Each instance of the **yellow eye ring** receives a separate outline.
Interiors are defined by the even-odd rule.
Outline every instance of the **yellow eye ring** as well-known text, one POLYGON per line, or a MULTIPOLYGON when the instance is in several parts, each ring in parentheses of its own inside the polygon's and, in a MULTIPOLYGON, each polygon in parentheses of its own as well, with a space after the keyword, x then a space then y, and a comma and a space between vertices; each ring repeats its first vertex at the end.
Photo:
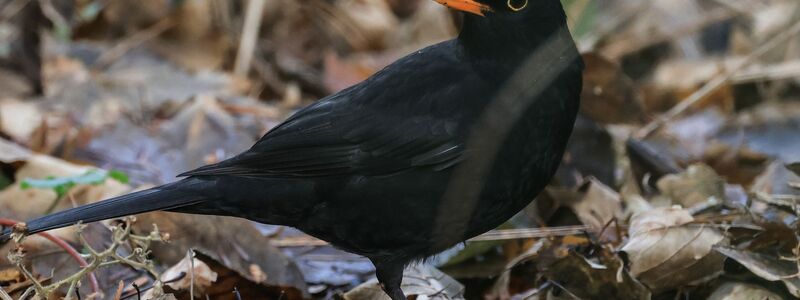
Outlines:
POLYGON ((509 8, 510 9, 515 12, 521 11, 522 10, 527 7, 528 3, 528 0, 525 0, 523 4, 520 6, 515 6, 513 2, 515 1, 513 0, 508 0, 507 4, 509 8))

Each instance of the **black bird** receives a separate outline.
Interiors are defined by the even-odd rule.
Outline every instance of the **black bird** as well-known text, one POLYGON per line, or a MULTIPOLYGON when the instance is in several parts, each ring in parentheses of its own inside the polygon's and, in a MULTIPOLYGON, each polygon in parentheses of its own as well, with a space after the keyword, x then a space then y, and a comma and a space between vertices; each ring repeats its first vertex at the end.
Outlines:
POLYGON ((158 210, 186 213, 235 216, 269 224, 290 225, 347 251, 365 256, 373 262, 384 290, 394 300, 406 299, 400 287, 404 265, 425 259, 501 224, 530 203, 552 177, 562 157, 578 111, 583 65, 566 24, 566 16, 559 0, 435 0, 441 4, 466 12, 459 37, 422 49, 399 60, 362 82, 305 108, 266 134, 250 149, 230 159, 182 174, 183 180, 53 214, 27 222, 27 234, 31 234, 75 224, 158 210))

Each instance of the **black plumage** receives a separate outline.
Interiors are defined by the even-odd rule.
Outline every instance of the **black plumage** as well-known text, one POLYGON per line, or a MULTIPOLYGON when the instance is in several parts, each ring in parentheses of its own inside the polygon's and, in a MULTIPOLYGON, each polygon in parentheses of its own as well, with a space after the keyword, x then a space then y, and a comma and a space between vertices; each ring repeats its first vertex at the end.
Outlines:
POLYGON ((559 0, 436 0, 441 3, 467 12, 460 37, 422 49, 401 59, 365 81, 303 109, 262 137, 252 148, 228 160, 184 173, 184 179, 170 184, 50 215, 26 223, 29 233, 154 210, 243 217, 263 223, 293 226, 343 249, 372 259, 379 279, 393 300, 405 299, 399 285, 404 265, 434 255, 457 243, 494 228, 522 209, 545 187, 558 166, 578 110, 583 66, 566 25, 566 18, 559 0), (457 177, 480 165, 486 170, 481 176, 457 177), (476 190, 475 197, 460 198, 459 191, 476 190), (517 106, 497 106, 507 99, 517 106), (508 93, 531 86, 531 92, 508 93))

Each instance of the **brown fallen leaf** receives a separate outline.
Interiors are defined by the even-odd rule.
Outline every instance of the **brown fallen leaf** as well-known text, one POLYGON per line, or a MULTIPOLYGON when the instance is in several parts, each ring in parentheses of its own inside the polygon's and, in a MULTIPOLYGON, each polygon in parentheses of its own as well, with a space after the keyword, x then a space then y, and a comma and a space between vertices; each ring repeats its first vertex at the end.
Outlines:
POLYGON ((0 285, 6 285, 10 283, 24 281, 25 279, 22 273, 15 267, 10 267, 12 268, 0 269, 0 285))
POLYGON ((692 222, 694 219, 689 212, 678 207, 671 207, 669 208, 657 208, 634 215, 628 230, 631 237, 654 231, 681 226, 692 222))
POLYGON ((765 171, 759 176, 755 180, 749 190, 750 194, 756 195, 748 210, 752 214, 761 218, 767 222, 776 223, 793 222, 790 220, 796 220, 797 214, 794 210, 796 200, 793 199, 800 197, 800 189, 794 187, 793 183, 800 183, 800 175, 796 175, 781 163, 777 161, 769 165, 765 171))
MULTIPOLYGON (((210 285, 203 294, 195 292, 195 297, 202 299, 206 296, 211 299, 226 300, 253 299, 271 299, 294 300, 300 300, 309 298, 303 295, 305 291, 291 286, 272 285, 262 282, 256 282, 251 278, 249 274, 243 274, 236 270, 231 269, 225 266, 219 261, 207 255, 201 251, 196 251, 196 258, 201 261, 209 267, 211 271, 217 274, 217 278, 216 282, 210 285)), ((177 299, 186 300, 190 300, 188 291, 184 290, 179 292, 174 293, 177 299)))
POLYGON ((796 261, 781 258, 777 253, 772 253, 768 254, 745 250, 738 249, 731 247, 720 246, 715 248, 716 251, 737 262, 749 270, 757 276, 769 281, 782 281, 790 293, 796 297, 800 297, 800 270, 798 270, 798 265, 796 261))
POLYGON ((757 285, 744 283, 732 282, 727 282, 717 288, 707 299, 710 300, 755 300, 753 299, 762 300, 783 300, 785 298, 763 287, 757 285))
POLYGON ((583 224, 589 226, 593 232, 597 234, 601 232, 611 220, 622 216, 622 203, 619 194, 609 187, 595 179, 591 179, 587 190, 582 200, 572 205, 572 209, 583 224))
MULTIPOLYGON (((22 189, 20 185, 21 181, 27 178, 42 179, 52 176, 58 177, 82 175, 93 168, 73 164, 53 157, 42 155, 33 155, 28 157, 25 164, 19 169, 15 175, 16 182, 0 192, 0 210, 6 216, 19 220, 24 220, 43 215, 58 197, 53 190, 37 189, 22 189)), ((60 210, 72 207, 76 204, 85 204, 123 194, 131 189, 126 185, 114 180, 107 180, 103 183, 96 185, 79 185, 70 190, 68 197, 59 202, 54 210, 60 210)), ((72 234, 64 236, 67 240, 73 240, 72 234)))
MULTIPOLYGON (((432 266, 421 264, 417 264, 406 267, 401 288, 407 297, 414 297, 418 300, 441 300, 464 299, 464 286, 432 266)), ((384 293, 376 279, 373 279, 362 284, 343 295, 345 300, 386 300, 390 298, 384 293)))
POLYGON ((167 283, 167 286, 175 290, 187 290, 194 287, 196 293, 203 294, 207 288, 217 281, 218 274, 212 271, 210 267, 202 261, 188 254, 187 257, 171 267, 161 275, 163 280, 171 280, 174 278, 180 278, 179 280, 167 283))
POLYGON ((761 174, 769 164, 769 156, 752 150, 745 146, 738 145, 734 146, 714 140, 707 143, 707 147, 704 151, 702 158, 703 162, 709 165, 721 176, 725 178, 728 183, 738 184, 749 186, 757 176, 761 174))
POLYGON ((271 245, 269 239, 261 234, 250 221, 234 218, 215 216, 206 216, 157 212, 137 216, 138 221, 135 225, 137 230, 148 230, 152 224, 157 224, 159 229, 170 234, 170 244, 153 246, 153 256, 159 260, 168 264, 175 264, 184 259, 188 250, 192 248, 228 271, 219 274, 234 272, 239 276, 257 285, 280 287, 299 291, 302 296, 306 291, 306 284, 301 273, 295 263, 288 258, 278 249, 271 245))
POLYGON ((632 300, 648 300, 652 297, 650 290, 632 276, 624 269, 622 261, 611 255, 600 261, 591 260, 575 252, 571 252, 568 256, 558 261, 546 269, 546 275, 552 282, 557 282, 559 287, 582 299, 609 299, 632 300))
POLYGON ((32 133, 42 120, 43 114, 40 108, 33 102, 25 102, 14 100, 3 99, 0 103, 0 128, 3 133, 18 141, 28 141, 32 133))
POLYGON ((380 49, 385 46, 385 36, 398 26, 398 20, 392 11, 391 7, 383 0, 340 0, 334 2, 336 11, 328 22, 331 22, 330 27, 336 27, 333 22, 342 22, 347 26, 349 30, 345 32, 340 32, 345 40, 349 40, 353 48, 359 50, 380 49), (353 36, 361 38, 357 39, 353 36))
POLYGON ((671 199, 673 204, 678 204, 684 207, 691 208, 697 206, 701 206, 707 203, 716 204, 721 204, 725 197, 725 182, 714 170, 707 166, 702 164, 697 164, 689 167, 684 173, 667 175, 660 179, 657 184, 660 191, 671 199))
POLYGON ((582 55, 587 67, 584 73, 584 86, 581 97, 581 112, 593 120, 602 123, 636 123, 641 121, 645 111, 642 94, 631 78, 624 73, 619 65, 595 53, 582 55))
POLYGON ((627 243, 620 249, 626 254, 631 267, 630 271, 635 277, 655 291, 660 291, 715 278, 722 270, 724 258, 712 251, 712 247, 721 243, 725 243, 725 237, 716 229, 703 225, 687 224, 694 220, 685 209, 677 208, 658 208, 634 216, 629 229, 630 237, 627 243))
POLYGON ((796 163, 787 164, 786 167, 788 169, 798 176, 800 176, 800 162, 794 162, 796 163))
POLYGON ((22 97, 26 95, 30 95, 33 91, 32 84, 29 82, 22 76, 5 68, 0 68, 0 97, 4 98, 7 97, 22 97))
POLYGON ((7 164, 10 164, 16 162, 20 162, 28 160, 32 156, 32 152, 29 150, 12 142, 2 138, 0 138, 0 162, 7 164))

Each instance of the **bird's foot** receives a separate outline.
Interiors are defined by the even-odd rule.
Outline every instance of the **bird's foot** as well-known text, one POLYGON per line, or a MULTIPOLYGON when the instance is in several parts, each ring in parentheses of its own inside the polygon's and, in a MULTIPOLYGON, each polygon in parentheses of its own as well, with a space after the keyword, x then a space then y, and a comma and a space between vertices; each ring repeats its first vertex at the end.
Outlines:
POLYGON ((373 259, 373 263, 376 268, 376 275, 381 287, 388 296, 393 300, 407 300, 401 288, 401 286, 403 275, 404 264, 400 263, 394 263, 376 262, 373 259))

